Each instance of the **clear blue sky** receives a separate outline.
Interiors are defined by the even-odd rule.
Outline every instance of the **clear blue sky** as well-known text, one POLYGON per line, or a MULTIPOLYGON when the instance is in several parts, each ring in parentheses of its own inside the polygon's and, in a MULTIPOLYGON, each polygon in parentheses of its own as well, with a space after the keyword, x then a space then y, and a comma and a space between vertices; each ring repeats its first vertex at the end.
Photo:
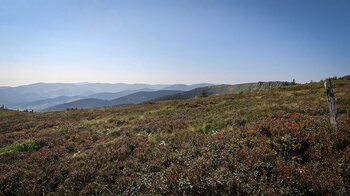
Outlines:
POLYGON ((15 85, 39 82, 100 82, 151 83, 197 83, 201 82, 224 83, 235 83, 272 80, 290 80, 294 78, 299 82, 306 82, 323 78, 329 76, 350 74, 350 0, 240 0, 223 1, 195 0, 153 0, 122 0, 0 0, 0 85, 15 85))

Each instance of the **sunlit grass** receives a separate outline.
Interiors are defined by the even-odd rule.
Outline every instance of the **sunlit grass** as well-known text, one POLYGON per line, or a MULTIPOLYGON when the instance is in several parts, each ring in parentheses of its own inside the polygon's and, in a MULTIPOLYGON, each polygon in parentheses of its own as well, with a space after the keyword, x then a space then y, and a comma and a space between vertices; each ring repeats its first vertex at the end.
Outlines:
POLYGON ((37 141, 33 140, 26 140, 24 141, 19 141, 12 144, 9 144, 5 146, 0 148, 0 155, 4 155, 11 154, 19 152, 24 152, 38 149, 42 146, 37 141))
POLYGON ((350 121, 349 111, 350 105, 350 81, 334 81, 334 88, 337 100, 337 108, 339 116, 339 127, 337 131, 332 130, 329 125, 328 109, 322 83, 282 87, 267 91, 234 94, 186 100, 166 101, 112 108, 93 109, 48 113, 26 113, 4 110, 0 114, 0 162, 3 167, 0 171, 0 187, 7 187, 1 194, 29 193, 34 195, 43 194, 79 194, 94 195, 98 189, 101 194, 130 195, 136 194, 149 195, 194 195, 203 194, 282 195, 345 195, 349 177, 350 121), (42 141, 48 146, 41 148, 34 141, 42 141))

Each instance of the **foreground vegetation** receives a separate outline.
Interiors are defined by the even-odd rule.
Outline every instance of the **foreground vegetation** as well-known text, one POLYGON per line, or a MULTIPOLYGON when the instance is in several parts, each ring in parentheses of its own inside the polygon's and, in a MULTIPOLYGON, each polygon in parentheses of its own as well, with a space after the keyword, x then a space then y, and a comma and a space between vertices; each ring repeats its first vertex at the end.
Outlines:
POLYGON ((145 104, 115 108, 88 110, 71 110, 63 112, 41 113, 27 113, 0 109, 0 194, 48 194, 52 193, 67 194, 122 194, 126 195, 135 194, 163 195, 176 194, 202 194, 206 195, 220 194, 315 195, 323 194, 336 195, 350 195, 350 80, 335 80, 334 85, 339 116, 339 130, 332 130, 329 124, 328 111, 322 83, 281 87, 273 90, 177 101, 149 102, 145 104))

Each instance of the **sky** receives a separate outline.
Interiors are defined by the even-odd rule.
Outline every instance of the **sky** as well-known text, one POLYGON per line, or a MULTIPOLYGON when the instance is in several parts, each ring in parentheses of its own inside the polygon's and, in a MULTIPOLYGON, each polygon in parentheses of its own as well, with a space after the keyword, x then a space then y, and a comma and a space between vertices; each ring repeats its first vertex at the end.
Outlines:
POLYGON ((180 83, 188 84, 206 82, 219 84, 224 83, 230 84, 259 81, 290 81, 294 79, 298 82, 316 81, 331 76, 342 76, 350 73, 350 0, 232 0, 228 1, 218 0, 61 0, 0 0, 0 86, 12 86, 40 82, 90 82, 171 84, 180 83))

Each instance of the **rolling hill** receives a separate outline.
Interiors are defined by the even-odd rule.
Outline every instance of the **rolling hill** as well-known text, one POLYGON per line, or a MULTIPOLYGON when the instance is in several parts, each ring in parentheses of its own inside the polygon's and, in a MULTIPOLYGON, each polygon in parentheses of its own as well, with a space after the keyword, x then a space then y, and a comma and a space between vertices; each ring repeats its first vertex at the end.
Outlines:
POLYGON ((131 104, 136 104, 156 99, 160 97, 167 96, 179 93, 180 91, 161 90, 159 91, 146 91, 138 92, 112 100, 106 100, 90 98, 88 99, 83 99, 67 103, 57 105, 43 110, 44 111, 62 111, 68 108, 89 108, 108 107, 124 105, 131 104))
POLYGON ((194 84, 190 85, 178 84, 172 85, 164 88, 161 90, 173 90, 184 91, 188 91, 198 88, 206 87, 210 86, 214 86, 214 84, 206 83, 202 83, 198 84, 194 84))
POLYGON ((171 90, 177 90, 181 91, 190 90, 197 87, 207 86, 212 85, 207 83, 188 85, 163 85, 141 84, 130 84, 118 83, 114 84, 106 83, 38 83, 34 84, 26 85, 15 87, 0 87, 0 105, 4 105, 9 108, 23 110, 25 109, 38 111, 39 110, 57 105, 74 101, 81 99, 87 99, 91 98, 96 99, 102 99, 111 100, 134 93, 142 91, 171 90))
POLYGON ((84 98, 84 96, 60 96, 58 97, 45 99, 28 102, 13 104, 9 104, 5 107, 11 108, 9 109, 26 110, 24 109, 30 110, 39 111, 44 109, 50 107, 61 104, 69 102, 71 102, 84 98))
POLYGON ((117 92, 114 93, 110 92, 106 92, 93 94, 85 97, 86 98, 102 99, 106 100, 110 100, 119 98, 125 96, 138 92, 155 91, 154 89, 146 88, 142 88, 144 89, 133 90, 129 90, 117 92))
POLYGON ((242 92, 250 92, 262 90, 266 90, 278 87, 287 85, 291 85, 291 83, 285 82, 259 82, 257 83, 251 83, 231 85, 220 85, 214 86, 209 84, 203 83, 203 84, 183 86, 184 85, 174 85, 169 87, 168 89, 193 89, 191 90, 183 92, 184 91, 165 90, 150 92, 139 92, 135 93, 113 100, 108 101, 106 100, 91 98, 87 99, 83 99, 54 106, 41 110, 43 111, 60 111, 64 110, 68 108, 90 108, 105 107, 118 106, 128 104, 136 104, 152 100, 167 100, 184 99, 188 99, 203 96, 204 91, 206 96, 217 95, 221 95, 242 92), (199 88, 194 89, 193 88, 198 86, 206 86, 199 88))
POLYGON ((139 84, 130 84, 118 83, 114 84, 106 83, 37 83, 35 84, 25 85, 14 87, 10 87, 0 88, 0 104, 6 104, 4 105, 14 104, 18 104, 35 101, 46 99, 54 98, 62 96, 86 96, 98 93, 104 93, 109 92, 113 93, 118 92, 132 90, 137 90, 147 88, 159 90, 170 85, 161 85, 139 84))
POLYGON ((283 86, 269 90, 204 97, 196 99, 163 101, 118 107, 39 113, 22 112, 0 109, 0 195, 90 195, 350 195, 350 118, 349 114, 350 102, 350 80, 334 80, 334 91, 336 98, 339 125, 336 131, 329 124, 328 108, 323 83, 315 83, 283 86))
POLYGON ((123 91, 115 93, 107 93, 109 92, 102 93, 98 93, 86 96, 63 96, 41 100, 17 104, 11 104, 7 105, 8 108, 13 109, 25 110, 26 109, 28 110, 41 111, 47 108, 49 108, 58 105, 78 101, 76 100, 87 99, 96 99, 111 100, 141 91, 154 91, 154 90, 146 88, 144 89, 123 91))
POLYGON ((185 99, 189 99, 204 96, 220 95, 236 93, 243 92, 250 92, 262 90, 267 90, 275 88, 282 86, 292 85, 292 83, 275 81, 276 82, 264 82, 250 83, 231 85, 224 85, 210 86, 199 88, 173 95, 165 96, 158 99, 156 100, 166 100, 185 99))

